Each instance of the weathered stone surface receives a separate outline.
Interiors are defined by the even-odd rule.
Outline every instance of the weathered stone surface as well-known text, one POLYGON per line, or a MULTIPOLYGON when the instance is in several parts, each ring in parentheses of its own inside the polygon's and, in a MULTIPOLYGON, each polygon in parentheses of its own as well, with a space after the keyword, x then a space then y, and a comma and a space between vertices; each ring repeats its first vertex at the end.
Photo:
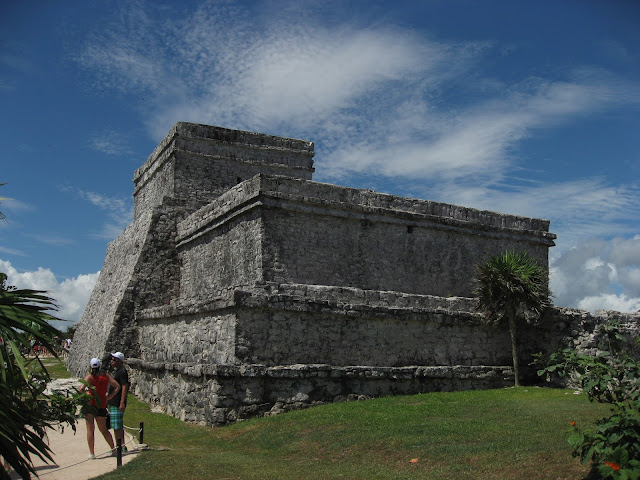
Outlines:
POLYGON ((216 296, 229 287, 242 287, 262 283, 343 286, 375 291, 389 291, 446 296, 471 296, 473 272, 480 260, 509 248, 527 251, 541 262, 547 262, 547 251, 555 236, 547 231, 549 222, 463 208, 427 201, 407 199, 366 191, 283 177, 274 177, 260 174, 238 185, 178 224, 178 246, 182 264, 182 287, 184 296, 216 296))
POLYGON ((221 424, 257 415, 270 415, 335 401, 361 400, 381 396, 444 391, 505 387, 513 384, 511 367, 486 366, 428 367, 414 366, 396 367, 368 367, 364 366, 336 367, 328 365, 292 365, 268 367, 254 364, 250 369, 230 368, 216 374, 185 375, 186 368, 178 365, 156 365, 133 359, 130 365, 137 371, 136 388, 147 393, 145 399, 156 407, 156 411, 162 411, 187 421, 209 424, 221 424))
MULTIPOLYGON (((159 409, 188 421, 221 424, 256 415, 269 415, 326 402, 444 390, 501 387, 512 383, 509 335, 506 331, 488 328, 473 311, 472 280, 477 263, 508 248, 528 252, 545 265, 554 237, 545 221, 313 182, 313 146, 311 142, 178 122, 134 176, 134 223, 110 244, 100 277, 76 334, 69 360, 70 370, 82 375, 90 358, 120 349, 128 358, 135 394, 159 409)), ((522 331, 524 361, 534 351, 573 341, 589 349, 591 321, 569 311, 556 311, 543 325, 522 331)))

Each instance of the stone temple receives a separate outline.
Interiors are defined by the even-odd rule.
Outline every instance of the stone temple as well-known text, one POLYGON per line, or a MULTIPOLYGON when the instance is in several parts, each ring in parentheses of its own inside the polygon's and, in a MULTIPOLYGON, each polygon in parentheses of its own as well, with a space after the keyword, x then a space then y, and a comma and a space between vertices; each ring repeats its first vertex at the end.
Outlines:
MULTIPOLYGON (((478 263, 507 249, 528 252, 545 266, 548 262, 548 248, 554 245, 548 221, 522 217, 326 184, 312 181, 314 146, 311 142, 202 125, 178 122, 134 175, 134 221, 108 247, 105 262, 74 339, 68 367, 77 375, 84 374, 89 358, 123 350, 133 379, 133 390, 140 399, 184 420, 214 425, 331 401, 444 390, 499 387, 513 384, 509 332, 485 326, 472 307, 473 276, 478 263)), ((554 319, 553 326, 522 331, 524 356, 566 336, 571 321, 554 319)))

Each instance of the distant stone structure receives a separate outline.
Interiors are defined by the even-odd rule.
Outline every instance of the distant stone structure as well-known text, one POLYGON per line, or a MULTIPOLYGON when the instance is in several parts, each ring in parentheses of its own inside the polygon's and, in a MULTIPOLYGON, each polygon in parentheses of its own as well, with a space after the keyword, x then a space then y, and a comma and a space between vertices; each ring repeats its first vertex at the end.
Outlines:
MULTIPOLYGON (((506 249, 526 251, 544 265, 548 264, 548 248, 554 244, 548 221, 521 217, 313 182, 313 146, 312 142, 178 122, 134 176, 134 222, 109 245, 103 269, 76 333, 69 359, 70 369, 77 374, 84 373, 89 358, 120 350, 127 356, 136 394, 143 400, 185 420, 220 425, 253 415, 270 414, 330 401, 442 390, 501 387, 512 383, 509 333, 485 326, 473 311, 472 282, 477 263, 506 249)), ((577 337, 575 325, 586 325, 583 312, 557 310, 552 323, 523 332, 523 356, 577 337)))

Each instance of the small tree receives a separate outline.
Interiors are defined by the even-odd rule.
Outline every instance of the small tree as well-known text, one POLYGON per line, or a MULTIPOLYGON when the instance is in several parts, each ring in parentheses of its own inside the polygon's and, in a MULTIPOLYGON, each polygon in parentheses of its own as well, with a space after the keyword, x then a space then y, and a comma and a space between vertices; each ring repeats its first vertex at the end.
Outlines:
POLYGON ((479 298, 475 310, 484 313, 487 322, 496 325, 506 322, 509 327, 511 340, 515 387, 519 385, 519 371, 516 324, 520 321, 528 321, 539 316, 550 303, 549 298, 550 294, 547 284, 547 270, 538 264, 526 252, 518 253, 511 251, 507 251, 501 255, 490 257, 477 268, 475 295, 479 298))

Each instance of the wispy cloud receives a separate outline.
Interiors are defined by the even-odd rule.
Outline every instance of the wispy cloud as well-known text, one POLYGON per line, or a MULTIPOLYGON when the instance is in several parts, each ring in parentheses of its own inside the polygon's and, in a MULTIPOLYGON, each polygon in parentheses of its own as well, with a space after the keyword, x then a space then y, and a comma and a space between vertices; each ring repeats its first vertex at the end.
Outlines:
POLYGON ((327 27, 309 22, 302 28, 291 27, 290 17, 253 18, 231 5, 205 1, 193 14, 185 13, 160 28, 139 4, 125 12, 130 21, 119 23, 88 42, 76 59, 94 72, 103 86, 145 96, 149 128, 155 138, 161 138, 178 119, 301 137, 312 135, 318 143, 316 159, 326 179, 346 178, 366 173, 391 177, 402 176, 429 180, 475 178, 480 174, 487 179, 499 182, 517 161, 517 144, 537 131, 626 102, 640 103, 640 88, 591 67, 568 72, 566 80, 527 78, 508 86, 482 74, 481 62, 487 52, 499 47, 486 42, 448 43, 435 41, 408 30, 389 26, 342 24, 327 27))
POLYGON ((26 256, 26 255, 23 251, 11 248, 0 246, 0 252, 5 254, 21 256, 26 256))
POLYGON ((92 232, 88 235, 95 238, 111 240, 122 232, 127 225, 132 221, 133 215, 133 211, 131 203, 128 199, 109 197, 99 193, 86 191, 72 187, 62 187, 62 190, 71 192, 100 209, 106 212, 110 220, 103 225, 101 230, 96 232, 92 232))
POLYGON ((70 245, 76 243, 74 239, 67 237, 60 236, 55 234, 26 234, 27 237, 32 238, 38 242, 50 245, 57 246, 61 246, 70 245))
MULTIPOLYGON (((22 212, 35 210, 33 206, 25 202, 8 197, 3 197, 5 198, 0 199, 1 210, 5 213, 10 212, 22 212)), ((4 195, 5 191, 3 190, 1 193, 4 195)), ((10 192, 5 194, 10 195, 10 192)), ((7 192, 9 192, 7 185, 7 192)))
MULTIPOLYGON (((75 59, 93 74, 100 87, 145 97, 144 114, 151 135, 159 140, 176 121, 191 121, 309 139, 316 142, 316 180, 358 185, 362 177, 397 183, 396 193, 552 220, 552 231, 559 234, 559 247, 552 251, 556 284, 568 284, 561 279, 583 272, 567 260, 570 250, 597 236, 611 255, 602 268, 581 262, 591 270, 600 289, 606 284, 621 305, 633 305, 636 271, 615 260, 640 221, 639 186, 631 181, 616 186, 603 177, 550 178, 522 179, 523 172, 530 171, 519 157, 520 146, 529 138, 612 109, 640 106, 640 86, 593 66, 553 71, 547 78, 531 76, 509 81, 489 75, 482 65, 489 53, 511 53, 514 47, 485 42, 443 42, 388 23, 316 22, 307 8, 303 22, 286 8, 267 14, 249 13, 231 2, 202 2, 195 12, 186 9, 173 12, 172 20, 159 23, 146 3, 138 2, 122 11, 117 24, 89 38, 75 59), (609 263, 616 266, 617 277, 606 274, 609 263), (614 288, 627 288, 626 300, 614 288)), ((125 217, 125 208, 108 202, 105 198, 82 192, 83 197, 125 217)), ((568 293, 561 298, 586 304, 597 295, 585 283, 582 296, 568 293)), ((617 45, 609 44, 623 61, 630 56, 617 45)), ((107 152, 111 145, 106 141, 101 147, 107 152)))
MULTIPOLYGON (((640 204, 636 201, 640 196, 640 186, 628 185, 614 186, 605 179, 592 177, 561 182, 555 181, 512 184, 500 190, 494 185, 472 185, 465 183, 450 183, 443 185, 437 191, 438 200, 464 205, 473 205, 477 208, 510 213, 531 217, 551 219, 551 230, 557 234, 567 249, 578 240, 596 236, 611 236, 634 235, 637 223, 640 218, 640 204)), ((426 190, 421 194, 427 194, 426 190)))
POLYGON ((113 130, 106 130, 96 134, 88 140, 88 146, 94 150, 112 156, 121 156, 134 154, 130 146, 130 141, 120 132, 113 130))
POLYGON ((407 82, 423 83, 429 71, 436 78, 439 64, 458 65, 452 57, 461 58, 470 55, 467 49, 430 42, 410 33, 390 28, 351 28, 344 26, 329 29, 320 27, 282 28, 277 19, 261 23, 218 2, 206 2, 195 12, 160 28, 137 8, 129 12, 137 21, 123 22, 85 45, 77 60, 95 73, 101 86, 150 96, 151 126, 156 136, 163 135, 176 118, 242 127, 269 128, 283 124, 317 128, 318 124, 329 122, 328 129, 334 121, 331 117, 337 112, 347 113, 350 107, 371 103, 386 90, 391 91, 407 82))

